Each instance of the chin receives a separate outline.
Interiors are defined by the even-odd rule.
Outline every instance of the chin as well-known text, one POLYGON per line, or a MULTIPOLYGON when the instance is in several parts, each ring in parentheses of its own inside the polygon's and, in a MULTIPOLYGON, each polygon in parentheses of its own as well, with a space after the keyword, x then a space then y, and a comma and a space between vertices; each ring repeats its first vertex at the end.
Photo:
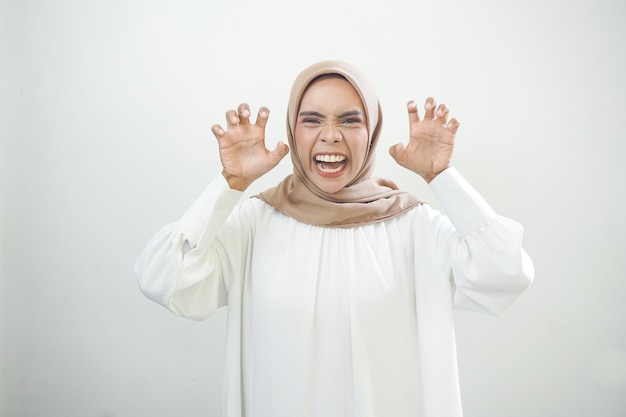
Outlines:
POLYGON ((330 175, 318 172, 315 168, 310 175, 314 177, 313 182, 317 188, 327 194, 333 194, 338 192, 345 188, 349 181, 348 176, 349 172, 346 170, 344 170, 340 173, 334 175, 330 175))
POLYGON ((345 183, 337 184, 339 183, 330 183, 326 181, 319 181, 315 184, 319 189, 328 194, 333 194, 338 192, 343 189, 346 185, 345 183))
POLYGON ((322 192, 323 191, 327 194, 334 194, 340 191, 343 187, 341 188, 336 189, 334 188, 330 189, 326 189, 322 188, 322 192))

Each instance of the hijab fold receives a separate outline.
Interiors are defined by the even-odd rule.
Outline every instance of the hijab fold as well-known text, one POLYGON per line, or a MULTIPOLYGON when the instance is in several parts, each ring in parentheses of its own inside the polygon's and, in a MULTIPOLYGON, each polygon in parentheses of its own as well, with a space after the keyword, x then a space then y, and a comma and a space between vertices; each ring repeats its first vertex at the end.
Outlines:
POLYGON ((301 72, 296 78, 292 87, 287 113, 287 134, 294 171, 277 185, 255 196, 269 204, 284 214, 304 223, 317 226, 347 228, 383 221, 403 213, 421 203, 416 197, 399 189, 392 181, 372 176, 375 159, 375 152, 382 124, 382 113, 376 91, 361 71, 352 65, 341 61, 323 61, 312 65, 301 72), (347 186, 335 193, 327 193, 318 188, 307 176, 297 153, 294 132, 301 99, 308 86, 318 77, 333 74, 342 76, 353 86, 360 96, 367 118, 369 138, 369 146, 364 163, 355 177, 347 186))

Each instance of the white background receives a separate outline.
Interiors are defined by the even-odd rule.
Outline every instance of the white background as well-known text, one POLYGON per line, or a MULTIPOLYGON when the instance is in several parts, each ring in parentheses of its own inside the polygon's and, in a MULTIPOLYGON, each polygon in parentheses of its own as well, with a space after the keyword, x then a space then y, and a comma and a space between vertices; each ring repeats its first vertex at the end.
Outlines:
MULTIPOLYGON (((536 263, 536 283, 510 310, 498 318, 460 312, 456 315, 461 379, 466 417, 626 416, 626 306, 625 246, 626 4, 623 0, 417 1, 388 0, 375 3, 359 0, 174 1, 156 0, 63 1, 3 0, 0 6, 0 155, 2 274, 0 289, 0 415, 4 417, 219 416, 226 310, 201 323, 178 318, 140 295, 131 268, 151 234, 180 215, 220 169, 217 147, 209 126, 222 121, 224 112, 244 101, 270 107, 268 145, 284 139, 285 111, 290 82, 303 67, 325 58, 344 59, 364 68, 379 90, 385 119, 376 172, 437 205, 422 180, 394 165, 386 148, 407 138, 406 101, 433 96, 449 105, 461 123, 453 163, 499 212, 525 225, 525 247, 536 263)), ((291 171, 288 157, 277 169, 256 183, 250 193, 269 187, 291 171)))

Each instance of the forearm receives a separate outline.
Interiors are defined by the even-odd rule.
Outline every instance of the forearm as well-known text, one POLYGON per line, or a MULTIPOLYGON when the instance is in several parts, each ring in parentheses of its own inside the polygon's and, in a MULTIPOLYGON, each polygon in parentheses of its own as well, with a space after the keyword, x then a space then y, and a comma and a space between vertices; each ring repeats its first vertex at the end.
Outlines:
POLYGON ((439 200, 454 229, 451 238, 450 249, 454 282, 456 289, 454 301, 457 307, 496 314, 501 312, 516 299, 532 282, 534 275, 533 263, 522 247, 523 235, 523 227, 515 221, 498 215, 480 195, 466 182, 456 170, 450 168, 438 176, 431 184, 431 188, 439 200))
POLYGON ((229 189, 224 179, 219 176, 210 184, 186 212, 180 220, 166 226, 150 239, 136 263, 135 272, 140 289, 149 298, 162 305, 176 314, 197 319, 203 318, 224 302, 225 291, 222 262, 217 248, 221 243, 215 240, 220 230, 239 198, 241 193, 229 189))

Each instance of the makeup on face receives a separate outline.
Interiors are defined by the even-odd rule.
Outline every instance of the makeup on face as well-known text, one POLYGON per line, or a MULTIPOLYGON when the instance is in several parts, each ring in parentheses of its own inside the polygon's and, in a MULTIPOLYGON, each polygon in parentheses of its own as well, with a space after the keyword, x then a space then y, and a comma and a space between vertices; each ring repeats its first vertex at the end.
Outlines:
POLYGON ((357 176, 364 162, 369 144, 369 137, 366 116, 359 94, 347 80, 338 76, 322 78, 313 82, 303 94, 295 128, 295 141, 298 155, 306 175, 321 190, 328 193, 334 193, 346 186, 357 176))

